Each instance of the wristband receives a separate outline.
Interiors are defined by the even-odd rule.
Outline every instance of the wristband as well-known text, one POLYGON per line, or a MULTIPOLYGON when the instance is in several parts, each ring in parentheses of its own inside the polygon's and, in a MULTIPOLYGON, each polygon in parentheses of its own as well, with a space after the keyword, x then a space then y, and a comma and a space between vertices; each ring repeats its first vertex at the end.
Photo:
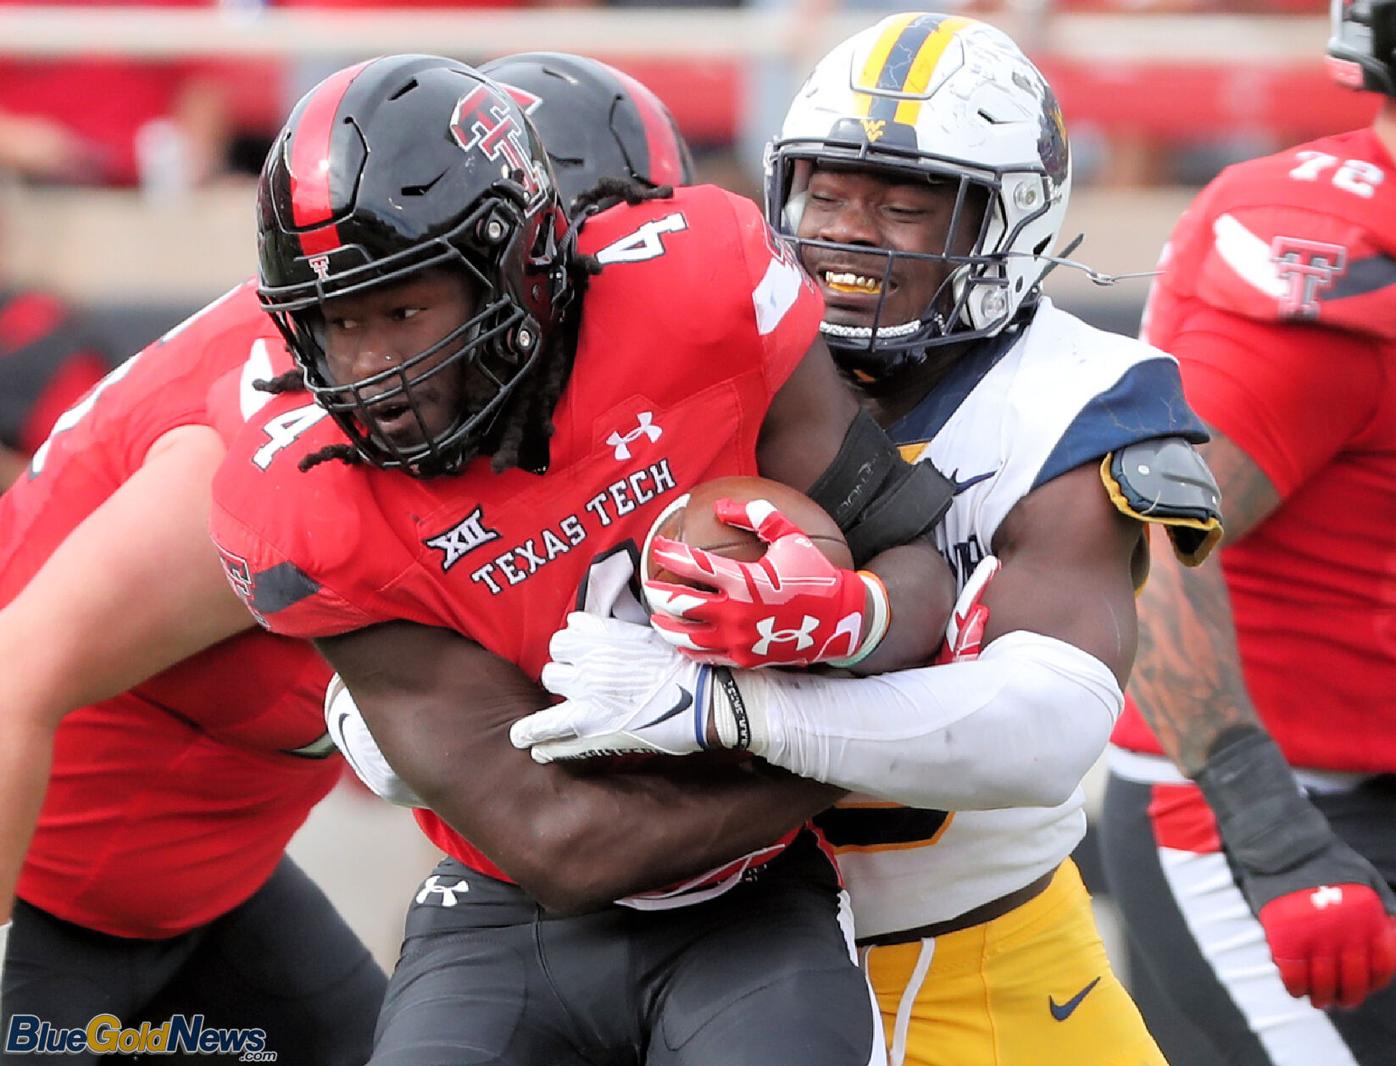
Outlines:
POLYGON ((1228 731, 1213 748, 1196 780, 1214 813, 1222 839, 1237 862, 1247 870, 1262 874, 1275 874, 1290 869, 1327 847, 1334 838, 1325 817, 1303 795, 1275 740, 1255 727, 1246 726, 1228 731))
POLYGON ((865 570, 858 570, 857 575, 866 587, 872 601, 871 613, 865 619, 866 636, 852 655, 843 659, 829 660, 829 665, 838 668, 849 668, 862 662, 877 649, 890 627, 891 617, 890 601, 884 583, 876 574, 865 570))

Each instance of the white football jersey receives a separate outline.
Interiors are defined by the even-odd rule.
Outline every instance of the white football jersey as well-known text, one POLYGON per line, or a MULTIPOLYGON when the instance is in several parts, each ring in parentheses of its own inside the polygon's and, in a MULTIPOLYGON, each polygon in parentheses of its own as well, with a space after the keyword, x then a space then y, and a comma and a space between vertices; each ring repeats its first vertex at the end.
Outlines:
MULTIPOLYGON (((954 570, 960 588, 992 546, 998 526, 1021 498, 1051 479, 1132 443, 1171 434, 1203 440, 1206 432, 1183 400, 1176 362, 1168 355, 1137 340, 1096 330, 1044 300, 1028 327, 986 342, 964 355, 924 401, 888 430, 909 461, 929 461, 955 482, 956 494, 937 535, 937 545, 954 570)), ((1083 838, 1086 823, 1080 787, 1060 807, 948 812, 914 810, 863 796, 851 796, 818 820, 835 849, 853 900, 857 936, 864 937, 948 920, 1026 885, 1056 867, 1083 838)))

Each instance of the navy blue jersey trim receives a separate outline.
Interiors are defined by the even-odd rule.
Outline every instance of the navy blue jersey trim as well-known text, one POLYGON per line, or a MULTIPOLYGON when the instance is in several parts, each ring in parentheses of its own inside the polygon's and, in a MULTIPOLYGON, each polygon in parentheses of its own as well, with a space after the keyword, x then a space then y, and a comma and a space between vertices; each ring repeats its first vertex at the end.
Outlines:
POLYGON ((1333 300, 1368 294, 1396 284, 1396 258, 1381 253, 1367 258, 1353 261, 1343 275, 1334 280, 1332 288, 1320 295, 1320 300, 1333 300))
POLYGON ((1209 436, 1205 426, 1184 400, 1180 374, 1176 362, 1159 356, 1134 365, 1108 390, 1099 394, 1086 404, 1063 434, 1034 479, 1030 491, 1079 466, 1133 443, 1163 436, 1179 436, 1195 444, 1205 442, 1209 436))
POLYGON ((253 594, 250 606, 258 613, 264 616, 276 614, 313 595, 319 590, 321 586, 293 563, 287 561, 275 565, 256 574, 252 590, 253 594))
POLYGON ((978 384, 1005 355, 1020 336, 1019 330, 1012 330, 986 340, 974 350, 957 358, 946 374, 914 408, 886 430, 895 444, 899 445, 929 441, 935 437, 978 384))

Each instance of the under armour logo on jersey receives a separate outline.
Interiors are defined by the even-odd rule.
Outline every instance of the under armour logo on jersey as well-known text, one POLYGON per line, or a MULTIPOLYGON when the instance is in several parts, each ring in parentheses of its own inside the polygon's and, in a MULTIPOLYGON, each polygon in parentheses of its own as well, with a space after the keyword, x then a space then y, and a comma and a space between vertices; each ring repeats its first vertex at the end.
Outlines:
POLYGON ((424 541, 426 545, 442 551, 445 555, 440 564, 443 572, 447 571, 475 548, 499 538, 501 533, 483 525, 482 506, 477 506, 474 511, 454 527, 424 541))
POLYGON ((617 461, 624 461, 630 459, 632 455, 629 445, 642 436, 647 437, 650 442, 656 442, 662 435, 662 429, 654 424, 652 411, 639 412, 637 419, 638 423, 636 428, 623 435, 614 430, 607 439, 606 443, 614 449, 614 456, 617 461))
POLYGON ((425 904, 438 892, 441 896, 440 905, 448 908, 456 906, 458 902, 457 893, 463 895, 469 891, 469 883, 464 880, 458 880, 456 884, 448 886, 439 883, 442 879, 437 875, 431 875, 426 880, 422 888, 415 898, 418 904, 425 904))
POLYGON ((1272 240, 1270 249, 1279 277, 1289 282, 1289 290, 1281 297, 1279 309, 1282 315, 1305 318, 1316 318, 1319 313, 1318 295, 1320 291, 1330 288, 1335 280, 1347 271, 1347 249, 1342 245, 1293 237, 1277 236, 1272 240))
POLYGON ((1314 908, 1320 910, 1324 909, 1331 904, 1340 904, 1343 900, 1343 892, 1341 887, 1329 885, 1320 885, 1310 895, 1310 901, 1314 908))
POLYGON ((752 647, 752 654, 760 656, 767 655, 771 644, 795 641, 795 651, 803 651, 814 644, 813 634, 820 621, 814 616, 804 615, 800 627, 796 629, 775 630, 775 616, 760 619, 755 625, 760 638, 752 647))

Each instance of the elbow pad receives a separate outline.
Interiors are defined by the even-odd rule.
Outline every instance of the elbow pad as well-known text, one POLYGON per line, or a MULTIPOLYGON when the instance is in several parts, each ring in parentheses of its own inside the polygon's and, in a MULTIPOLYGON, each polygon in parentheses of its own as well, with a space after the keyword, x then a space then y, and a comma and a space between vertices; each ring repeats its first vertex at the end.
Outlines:
POLYGON ((963 810, 1056 805, 1066 801, 1103 750, 1123 703, 1123 694, 1112 672, 1099 659, 1066 642, 1022 630, 1001 636, 986 647, 978 659, 855 679, 766 671, 737 674, 741 697, 752 723, 753 753, 797 774, 913 807, 963 810))
POLYGON ((327 731, 360 781, 373 793, 388 802, 400 807, 423 808, 427 806, 415 792, 391 767, 370 732, 351 694, 339 676, 334 674, 327 689, 324 706, 327 731))
POLYGON ((944 515, 953 499, 953 484, 928 462, 906 463, 891 440, 866 411, 860 411, 854 418, 832 463, 806 493, 834 518, 847 541, 856 567, 884 551, 929 533, 944 515))

